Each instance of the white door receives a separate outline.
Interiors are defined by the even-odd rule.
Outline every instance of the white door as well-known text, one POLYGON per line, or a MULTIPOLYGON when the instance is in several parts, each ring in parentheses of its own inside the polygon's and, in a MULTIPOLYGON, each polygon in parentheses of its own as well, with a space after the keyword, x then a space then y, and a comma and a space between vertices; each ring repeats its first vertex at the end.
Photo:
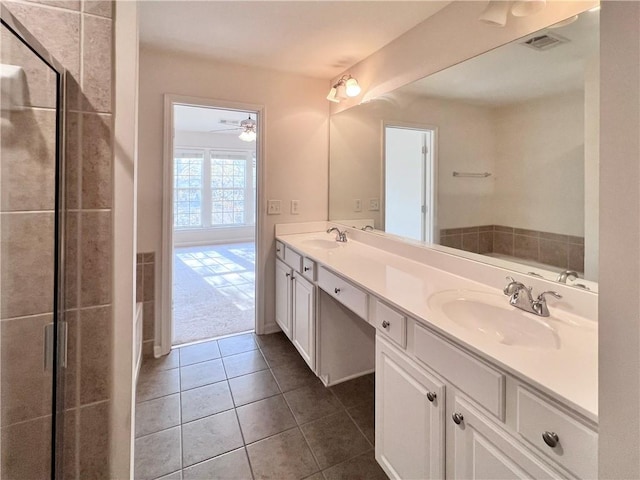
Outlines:
POLYGON ((390 126, 385 126, 385 202, 384 207, 385 231, 394 234, 422 241, 432 241, 431 203, 433 186, 432 185, 432 154, 433 132, 428 130, 390 126))
POLYGON ((445 387, 438 380, 427 375, 403 358, 397 350, 378 336, 376 342, 376 434, 375 449, 376 459, 392 479, 444 479, 445 451, 445 387))
POLYGON ((315 371, 315 289, 314 285, 298 274, 294 273, 293 284, 293 333, 292 342, 312 370, 315 371))
POLYGON ((454 440, 453 465, 454 471, 451 478, 469 480, 500 480, 554 478, 558 478, 562 476, 540 461, 534 455, 518 444, 498 427, 493 420, 488 419, 465 401, 457 398, 454 404, 454 410, 449 418, 453 432, 454 440), (458 415, 459 423, 454 422, 452 415, 458 415))
POLYGON ((292 325, 291 304, 292 300, 291 291, 292 290, 291 281, 292 269, 279 259, 276 259, 276 280, 275 284, 276 296, 275 320, 281 328, 290 340, 292 336, 292 325))

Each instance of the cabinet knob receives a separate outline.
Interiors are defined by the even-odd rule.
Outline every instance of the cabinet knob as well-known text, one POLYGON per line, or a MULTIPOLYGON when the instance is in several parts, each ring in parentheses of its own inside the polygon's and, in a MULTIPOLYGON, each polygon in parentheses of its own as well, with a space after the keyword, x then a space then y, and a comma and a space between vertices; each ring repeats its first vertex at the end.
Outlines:
POLYGON ((463 422, 464 418, 462 414, 457 412, 452 415, 452 418, 455 424, 459 425, 463 422))
POLYGON ((279 249, 278 247, 276 250, 277 253, 280 253, 281 251, 280 247, 279 249))
POLYGON ((310 270, 311 270, 311 268, 306 266, 304 267, 303 268, 304 272, 306 272, 310 270))
POLYGON ((382 322, 382 326, 385 330, 386 329, 391 325, 390 322, 389 322, 385 320, 385 321, 382 322))
POLYGON ((548 446, 552 448, 556 447, 559 441, 559 439, 558 435, 554 432, 545 431, 542 435, 542 437, 544 441, 548 446))
POLYGON ((341 289, 336 287, 335 289, 334 287, 334 290, 335 294, 339 294, 341 291, 341 289))
POLYGON ((286 273, 286 277, 290 277, 292 275, 290 273, 286 273))
POLYGON ((430 402, 434 402, 437 396, 437 394, 433 392, 427 392, 427 398, 430 402))

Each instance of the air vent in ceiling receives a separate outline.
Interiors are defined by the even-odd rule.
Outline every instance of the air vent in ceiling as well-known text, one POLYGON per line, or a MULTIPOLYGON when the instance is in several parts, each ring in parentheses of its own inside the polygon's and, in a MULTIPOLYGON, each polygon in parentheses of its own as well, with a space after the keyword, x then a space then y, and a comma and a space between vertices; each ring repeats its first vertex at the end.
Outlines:
POLYGON ((545 33, 547 34, 539 35, 535 36, 521 43, 522 44, 536 50, 540 51, 544 51, 558 46, 563 43, 569 42, 570 41, 566 38, 554 33, 545 33))

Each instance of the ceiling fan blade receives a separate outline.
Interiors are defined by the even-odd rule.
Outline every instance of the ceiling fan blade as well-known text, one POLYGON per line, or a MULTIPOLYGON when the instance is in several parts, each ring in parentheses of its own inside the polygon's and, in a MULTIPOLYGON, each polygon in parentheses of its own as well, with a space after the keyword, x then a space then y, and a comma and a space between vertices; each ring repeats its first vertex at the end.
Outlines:
POLYGON ((211 130, 207 132, 209 133, 211 133, 227 131, 239 130, 243 128, 243 127, 238 126, 238 127, 227 128, 215 130, 211 130))

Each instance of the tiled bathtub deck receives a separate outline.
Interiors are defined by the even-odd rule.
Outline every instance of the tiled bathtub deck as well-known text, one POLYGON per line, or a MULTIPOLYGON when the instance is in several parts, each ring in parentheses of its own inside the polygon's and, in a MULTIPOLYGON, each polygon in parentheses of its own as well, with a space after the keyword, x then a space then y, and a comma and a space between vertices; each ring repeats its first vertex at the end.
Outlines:
POLYGON ((300 479, 361 479, 374 480, 388 478, 374 460, 374 375, 359 378, 327 389, 308 368, 288 339, 281 334, 262 336, 247 334, 176 349, 166 358, 145 360, 137 391, 135 479, 300 479))

